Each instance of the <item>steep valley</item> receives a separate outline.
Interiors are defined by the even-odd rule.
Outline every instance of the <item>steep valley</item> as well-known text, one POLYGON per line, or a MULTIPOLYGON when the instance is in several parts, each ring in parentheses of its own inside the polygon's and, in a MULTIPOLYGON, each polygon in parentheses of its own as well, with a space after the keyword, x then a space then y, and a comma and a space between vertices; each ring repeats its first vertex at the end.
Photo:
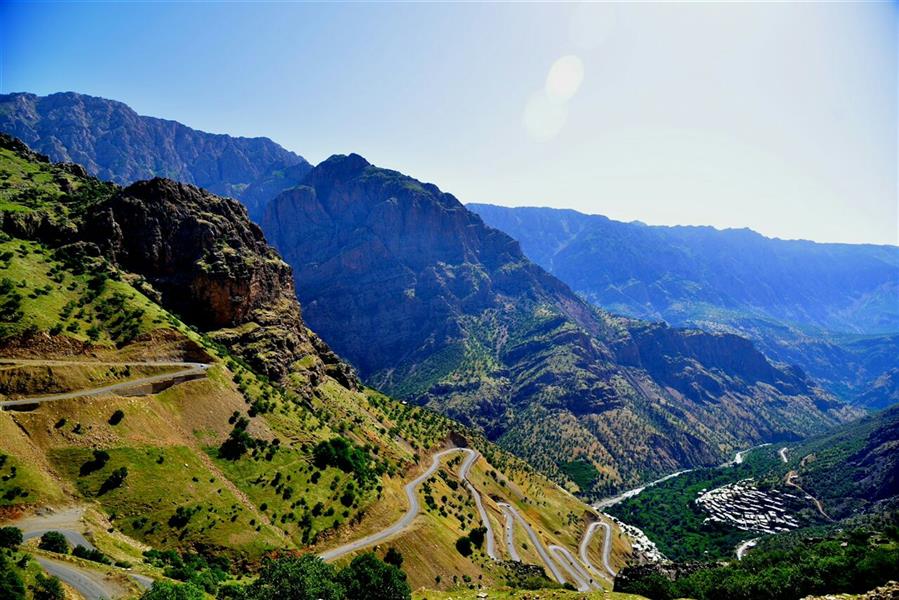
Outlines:
MULTIPOLYGON (((103 554, 152 580, 173 573, 170 551, 200 557, 240 575, 255 571, 266 556, 286 550, 323 552, 387 527, 409 509, 403 486, 431 464, 431 456, 443 449, 466 445, 480 454, 466 477, 479 492, 495 533, 503 531, 502 501, 515 506, 547 545, 561 545, 575 551, 595 512, 534 469, 473 431, 435 412, 392 399, 362 385, 353 372, 306 326, 294 293, 291 272, 236 201, 220 198, 188 185, 157 178, 122 188, 86 176, 78 166, 53 164, 12 138, 0 135, 0 273, 2 349, 0 415, 0 519, 17 523, 22 516, 73 505, 85 511, 77 526, 103 554), (203 365, 196 377, 160 388, 129 388, 129 382, 169 375, 181 362, 203 365), (121 389, 41 401, 43 395, 97 389, 122 383, 121 389), (33 398, 33 405, 4 405, 33 398)), ((411 587, 444 588, 516 585, 525 566, 510 561, 497 533, 497 562, 477 544, 465 555, 456 548, 482 523, 473 497, 457 474, 462 455, 454 451, 415 491, 423 509, 410 525, 380 544, 339 556, 339 566, 369 549, 384 557, 388 547, 402 552, 411 587)), ((519 550, 533 581, 549 586, 540 557, 522 539, 519 550)), ((615 528, 612 561, 621 567, 630 552, 629 542, 615 528)), ((213 592, 222 582, 214 577, 202 585, 213 592)), ((600 561, 601 544, 591 546, 593 560, 600 561)))

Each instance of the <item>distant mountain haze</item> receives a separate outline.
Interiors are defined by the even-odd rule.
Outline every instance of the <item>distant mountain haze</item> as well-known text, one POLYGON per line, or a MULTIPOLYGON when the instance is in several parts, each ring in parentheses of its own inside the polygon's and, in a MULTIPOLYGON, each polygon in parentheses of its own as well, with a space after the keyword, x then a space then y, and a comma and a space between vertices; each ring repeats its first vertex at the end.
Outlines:
POLYGON ((883 395, 874 397, 867 388, 887 370, 899 364, 899 246, 824 244, 807 241, 770 239, 750 230, 719 230, 709 227, 665 227, 615 221, 602 216, 549 208, 511 208, 473 203, 468 206, 490 224, 519 240, 526 255, 562 280, 591 302, 613 312, 680 325, 735 332, 753 338, 771 358, 801 366, 840 395, 874 408, 885 406, 896 391, 878 386, 883 395))
POLYGON ((42 97, 25 93, 0 95, 0 131, 19 138, 33 149, 47 155, 54 161, 78 163, 94 176, 125 185, 138 180, 165 177, 205 188, 217 194, 234 197, 243 201, 253 217, 264 202, 301 179, 311 166, 302 158, 266 138, 247 138, 202 132, 173 121, 139 115, 124 103, 67 91, 42 97))

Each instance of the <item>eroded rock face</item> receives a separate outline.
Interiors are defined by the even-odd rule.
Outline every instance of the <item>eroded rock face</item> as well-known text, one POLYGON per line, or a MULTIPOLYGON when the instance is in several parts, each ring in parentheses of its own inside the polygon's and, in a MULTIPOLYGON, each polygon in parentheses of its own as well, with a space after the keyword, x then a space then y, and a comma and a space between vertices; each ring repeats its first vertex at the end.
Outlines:
MULTIPOLYGON (((92 208, 83 228, 85 236, 102 248, 104 254, 126 269, 144 275, 163 295, 165 305, 191 322, 205 329, 232 327, 248 321, 251 314, 293 293, 291 270, 268 245, 260 229, 248 219, 246 210, 236 201, 219 197, 192 186, 158 178, 136 183, 122 190, 106 202, 92 208)), ((299 308, 295 305, 282 307, 292 320, 299 324, 299 308)))
POLYGON ((103 255, 126 270, 143 276, 160 293, 162 304, 188 322, 207 332, 245 358, 258 370, 275 379, 284 378, 293 362, 312 353, 325 359, 320 367, 330 364, 334 373, 348 385, 355 385, 355 376, 305 326, 295 294, 291 269, 267 243, 259 227, 250 221, 245 208, 235 200, 219 197, 193 186, 157 178, 139 182, 121 190, 109 199, 90 208, 81 225, 81 236, 99 247, 103 255))

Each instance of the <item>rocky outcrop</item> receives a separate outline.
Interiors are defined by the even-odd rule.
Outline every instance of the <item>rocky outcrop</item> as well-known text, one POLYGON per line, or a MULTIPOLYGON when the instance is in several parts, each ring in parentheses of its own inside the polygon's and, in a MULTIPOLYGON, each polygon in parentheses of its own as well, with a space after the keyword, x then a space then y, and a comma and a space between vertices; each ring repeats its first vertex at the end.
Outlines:
POLYGON ((245 199, 250 207, 256 207, 301 179, 311 166, 302 158, 265 138, 241 138, 195 130, 173 121, 139 115, 125 104, 101 98, 68 92, 42 96, 21 93, 0 95, 0 130, 22 140, 32 148, 47 155, 54 161, 78 163, 94 176, 121 184, 162 176, 208 189, 218 194, 245 199))
MULTIPOLYGON (((295 294, 291 269, 267 243, 259 227, 250 221, 245 208, 235 200, 219 197, 193 186, 157 178, 135 183, 106 200, 91 206, 80 224, 80 237, 100 248, 101 254, 127 271, 142 275, 161 295, 161 303, 188 323, 195 325, 245 358, 259 371, 275 379, 282 379, 295 361, 313 353, 326 358, 325 364, 341 365, 325 345, 306 329, 295 294)), ((352 373, 344 368, 333 369, 347 385, 354 385, 352 373)))
MULTIPOLYGON (((236 200, 220 197, 194 186, 157 178, 123 188, 86 176, 83 170, 71 165, 53 165, 18 141, 0 133, 0 147, 28 161, 44 163, 44 171, 51 175, 58 186, 21 201, 26 210, 0 211, 1 230, 24 239, 36 240, 56 249, 56 257, 71 265, 84 265, 104 259, 135 279, 136 286, 164 307, 250 363, 258 371, 275 380, 284 380, 292 370, 300 369, 313 386, 331 377, 351 389, 359 386, 356 374, 305 326, 296 296, 291 269, 266 241, 259 227, 249 220, 246 209, 236 200)), ((196 354, 187 346, 177 349, 183 355, 196 354)), ((151 346, 171 346, 148 339, 151 346)))
POLYGON ((614 317, 591 307, 557 279, 526 259, 514 239, 486 225, 451 195, 394 171, 379 169, 358 155, 334 156, 313 169, 299 187, 287 190, 270 202, 261 223, 268 237, 295 270, 300 298, 310 325, 357 367, 368 382, 392 394, 433 407, 465 423, 479 426, 490 436, 544 470, 563 478, 559 466, 581 456, 600 470, 594 492, 634 482, 639 474, 662 473, 684 467, 721 462, 728 448, 743 447, 771 439, 790 439, 816 432, 849 416, 801 374, 774 366, 745 339, 734 336, 693 332, 614 317))

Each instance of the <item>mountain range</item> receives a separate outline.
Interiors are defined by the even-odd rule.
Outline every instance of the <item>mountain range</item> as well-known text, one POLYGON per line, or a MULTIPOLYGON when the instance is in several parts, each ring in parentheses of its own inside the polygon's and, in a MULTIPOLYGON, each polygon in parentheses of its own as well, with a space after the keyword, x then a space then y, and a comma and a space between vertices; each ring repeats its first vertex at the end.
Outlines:
POLYGON ((305 159, 266 138, 244 138, 198 131, 175 121, 139 115, 124 103, 70 92, 44 96, 22 93, 0 95, 0 130, 21 140, 33 149, 46 155, 56 162, 71 162, 79 164, 96 177, 125 185, 138 180, 162 177, 202 187, 216 194, 238 198, 254 213, 266 201, 304 176, 311 166, 305 159))
POLYGON ((572 287, 581 297, 608 310, 642 319, 663 320, 673 325, 732 332, 751 338, 772 360, 798 365, 838 396, 869 408, 882 408, 893 402, 898 390, 883 375, 896 367, 899 354, 899 246, 824 244, 807 241, 770 239, 750 230, 719 230, 709 227, 665 227, 615 221, 602 216, 549 208, 511 208, 482 204, 467 205, 486 222, 519 240, 526 255, 572 287))
MULTIPOLYGON (((575 549, 595 511, 474 431, 431 411, 403 404, 361 384, 353 372, 307 326, 294 292, 292 273, 239 203, 180 182, 157 178, 123 187, 89 177, 78 164, 53 164, 17 140, 0 135, 0 467, 0 522, 31 531, 59 530, 84 547, 77 562, 58 549, 38 556, 62 564, 60 577, 91 597, 134 597, 155 579, 189 580, 213 596, 224 579, 241 579, 258 569, 264 558, 303 551, 341 563, 366 552, 404 556, 409 585, 448 588, 462 578, 488 585, 552 585, 534 543, 485 544, 486 527, 500 528, 505 512, 514 510, 544 543, 575 549), (417 512, 409 505, 409 490, 424 497, 417 512), (386 530, 383 545, 364 540, 386 530)), ((24 545, 16 555, 4 536, 3 575, 11 568, 33 586, 40 569, 24 545)), ((631 548, 615 527, 610 559, 620 566, 631 548)), ((601 546, 589 550, 599 564, 601 546)))
MULTIPOLYGON (((282 177, 275 187, 255 186, 273 195, 268 202, 249 201, 267 237, 293 269, 306 323, 357 370, 363 381, 399 398, 428 406, 481 430, 490 438, 576 490, 594 496, 681 468, 720 462, 731 450, 765 441, 803 437, 860 414, 829 395, 798 369, 773 364, 748 341, 734 334, 681 329, 612 315, 586 302, 561 281, 526 258, 515 240, 486 224, 451 195, 395 171, 377 168, 358 155, 334 156, 305 173, 282 177)), ((126 111, 119 103, 69 94, 37 98, 23 94, 0 98, 0 127, 14 132, 27 129, 34 145, 66 160, 73 156, 54 132, 70 122, 68 143, 94 149, 83 160, 89 171, 118 170, 120 165, 80 140, 98 139, 109 128, 80 107, 91 104, 102 115, 126 111), (21 104, 39 106, 53 98, 55 110, 42 113, 7 108, 21 104)), ((143 116, 121 123, 130 133, 105 138, 121 147, 114 155, 166 155, 167 147, 141 146, 138 153, 130 144, 146 126, 143 116)), ((219 239, 210 272, 239 268, 228 239, 219 239)), ((220 181, 241 180, 221 162, 220 181)), ((235 324, 228 335, 246 336, 246 328, 235 324)), ((259 181, 267 181, 269 165, 258 170, 259 181)), ((201 140, 210 135, 193 131, 189 137, 201 140)), ((148 227, 138 219, 133 231, 148 227)), ((251 338, 243 346, 258 349, 251 338)), ((118 180, 130 178, 123 169, 118 180)), ((276 345, 265 352, 279 354, 276 345)))

